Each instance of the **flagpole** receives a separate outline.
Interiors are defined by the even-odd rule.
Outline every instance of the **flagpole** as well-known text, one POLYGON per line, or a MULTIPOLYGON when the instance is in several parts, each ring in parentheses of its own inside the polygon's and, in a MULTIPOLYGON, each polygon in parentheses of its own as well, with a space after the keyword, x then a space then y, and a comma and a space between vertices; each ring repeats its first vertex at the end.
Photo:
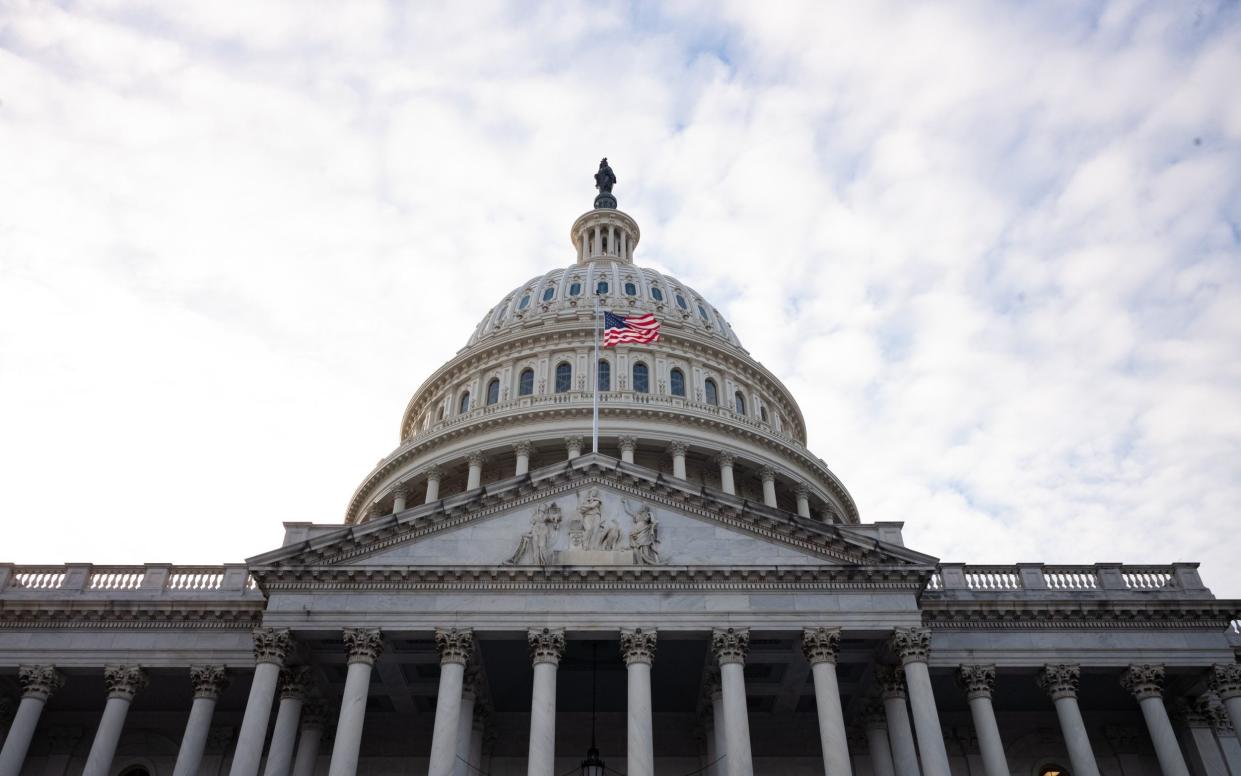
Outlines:
POLYGON ((597 293, 594 298, 595 304, 594 349, 594 360, 593 403, 592 434, 592 453, 598 453, 599 415, 599 382, 598 378, 599 354, 599 332, 600 300, 597 293))

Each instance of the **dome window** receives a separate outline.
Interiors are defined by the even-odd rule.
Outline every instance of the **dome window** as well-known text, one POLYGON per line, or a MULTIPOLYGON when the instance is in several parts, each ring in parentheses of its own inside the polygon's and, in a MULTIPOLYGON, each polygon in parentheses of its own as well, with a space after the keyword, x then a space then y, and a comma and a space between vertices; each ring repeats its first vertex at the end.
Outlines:
POLYGON ((609 284, 606 280, 602 280, 598 282, 596 289, 596 294, 601 295, 606 295, 609 290, 609 284))
POLYGON ((705 308, 700 304, 697 307, 697 308, 701 318, 705 321, 709 323, 710 319, 708 314, 705 308))
POLYGON ((715 406, 719 405, 718 387, 713 378, 707 378, 704 384, 704 390, 706 402, 711 405, 715 406))
POLYGON ((555 374, 555 393, 564 393, 569 391, 571 387, 572 375, 572 366, 567 362, 562 362, 556 367, 555 374))
POLYGON ((624 293, 628 296, 633 297, 637 295, 637 288, 635 283, 631 282, 626 282, 624 285, 624 293))
POLYGON ((662 290, 658 287, 653 286, 650 290, 650 294, 652 299, 657 302, 663 302, 664 298, 662 290))
POLYGON ((527 396, 533 394, 534 376, 534 372, 531 368, 526 368, 519 374, 519 379, 518 396, 527 396))
POLYGON ((574 281, 569 288, 569 295, 573 297, 579 296, 581 294, 582 286, 580 282, 574 281))
POLYGON ((671 394, 674 396, 684 397, 686 395, 685 388, 685 380, 683 371, 678 368, 673 368, 670 372, 670 377, 669 381, 671 394))
POLYGON ((485 399, 486 405, 492 405, 497 403, 499 399, 499 390, 500 386, 498 378, 493 378, 487 383, 485 399))
POLYGON ((649 371, 647 365, 642 362, 636 362, 633 367, 633 390, 639 393, 649 393, 649 371))
POLYGON ((760 416, 761 420, 765 423, 769 421, 769 417, 765 405, 760 405, 760 416))
POLYGON ((555 295, 555 291, 554 287, 547 287, 543 293, 542 298, 542 302, 549 302, 553 299, 555 295))
POLYGON ((438 409, 436 418, 437 422, 443 420, 445 413, 445 409, 442 404, 438 409))
POLYGON ((465 391, 461 395, 459 403, 459 413, 463 414, 469 411, 470 407, 470 395, 469 391, 465 391))
POLYGON ((610 391, 611 387, 610 362, 601 359, 598 363, 598 390, 603 391, 610 391))
POLYGON ((685 299, 680 293, 675 295, 675 299, 677 306, 684 310, 689 310, 688 305, 685 299))
POLYGON ((530 300, 530 295, 526 293, 521 299, 518 305, 518 310, 525 310, 529 306, 530 300))
POLYGON ((738 415, 745 416, 746 414, 746 403, 743 394, 739 391, 737 391, 734 396, 735 406, 735 410, 738 415))

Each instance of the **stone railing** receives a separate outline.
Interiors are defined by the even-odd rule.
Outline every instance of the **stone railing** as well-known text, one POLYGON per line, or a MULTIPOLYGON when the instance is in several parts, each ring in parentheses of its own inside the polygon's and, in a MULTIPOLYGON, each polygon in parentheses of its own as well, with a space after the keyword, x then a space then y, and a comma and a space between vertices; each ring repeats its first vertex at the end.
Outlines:
POLYGON ((1208 592, 1198 575, 1196 563, 1177 563, 1161 566, 1133 566, 1107 563, 1078 566, 1051 566, 1035 563, 1007 566, 952 564, 944 563, 931 577, 926 591, 935 594, 968 593, 972 594, 1017 593, 1148 592, 1189 592, 1200 594, 1208 592))
POLYGON ((229 564, 218 566, 176 566, 168 564, 147 564, 139 566, 108 566, 88 564, 71 564, 60 566, 44 566, 0 564, 0 595, 30 593, 53 594, 119 594, 130 593, 183 595, 190 594, 244 594, 253 591, 257 594, 254 581, 244 564, 229 564))

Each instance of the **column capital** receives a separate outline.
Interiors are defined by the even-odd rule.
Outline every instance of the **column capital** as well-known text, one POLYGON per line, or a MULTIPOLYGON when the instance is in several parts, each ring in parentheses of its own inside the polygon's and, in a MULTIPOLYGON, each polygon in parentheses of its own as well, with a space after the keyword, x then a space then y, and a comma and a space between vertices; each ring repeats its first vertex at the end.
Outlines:
POLYGON ((408 488, 406 483, 402 482, 396 485, 391 489, 390 493, 393 497, 402 496, 408 496, 408 488))
POLYGON ((899 699, 904 700, 906 696, 905 679, 903 666, 885 665, 878 665, 876 669, 876 678, 880 686, 882 700, 899 699))
POLYGON ((794 485, 794 492, 797 497, 808 498, 810 491, 809 486, 803 481, 798 480, 794 485))
POLYGON ((438 480, 442 478, 443 472, 443 468, 438 464, 432 464, 423 471, 424 476, 429 480, 438 480))
POLYGON ((28 665, 19 667, 19 682, 22 688, 22 698, 34 698, 45 701, 64 685, 64 676, 52 665, 28 665))
POLYGON ((862 710, 862 720, 864 729, 869 729, 880 728, 886 731, 887 727, 886 713, 881 701, 876 699, 871 699, 865 704, 862 710))
POLYGON ((326 705, 321 698, 312 698, 305 703, 300 716, 300 728, 304 729, 309 728, 317 728, 321 730, 327 728, 328 713, 326 705))
POLYGON ((985 698, 991 698, 996 683, 996 667, 992 665, 974 665, 959 665, 956 675, 957 683, 966 693, 968 699, 985 698))
POLYGON ((128 701, 132 700, 136 693, 148 685, 148 677, 140 666, 128 666, 114 665, 104 667, 104 679, 108 692, 107 698, 120 698, 128 701))
POLYGON ((1122 674, 1120 678, 1120 685, 1133 695, 1136 700, 1140 701, 1150 698, 1162 698, 1165 675, 1165 669, 1163 665, 1153 664, 1131 664, 1122 674))
POLYGON ((522 455, 529 456, 533 449, 533 443, 528 440, 521 440, 513 443, 512 448, 517 455, 522 455))
POLYGON ((801 646, 804 656, 811 665, 819 663, 830 663, 835 664, 838 656, 841 637, 841 628, 816 627, 803 629, 801 646))
POLYGON ((309 667, 305 666, 284 667, 280 672, 279 683, 279 695, 281 699, 288 699, 305 700, 308 693, 313 683, 309 667))
POLYGON ((485 461, 485 454, 480 450, 475 450, 468 453, 466 457, 467 461, 470 466, 482 466, 485 461))
POLYGON ((623 658, 627 666, 636 663, 644 663, 650 665, 653 661, 656 652, 657 634, 654 629, 633 628, 635 629, 622 629, 620 633, 620 647, 623 658))
POLYGON ((667 445, 667 452, 673 456, 683 456, 687 454, 689 447, 687 443, 679 440, 674 440, 667 445))
POLYGON ((347 664, 362 663, 373 665, 383 650, 383 644, 382 633, 380 629, 345 628, 342 632, 343 639, 348 656, 347 664))
POLYGON ((626 451, 631 452, 635 451, 639 440, 633 436, 622 436, 617 439, 621 451, 626 451))
POLYGON ((774 468, 768 465, 764 465, 759 467, 758 471, 761 479, 764 482, 774 482, 776 474, 776 472, 774 468))
POLYGON ((289 630, 285 629, 260 628, 252 630, 255 660, 256 663, 273 663, 281 666, 292 648, 292 638, 289 630))
POLYGON ((565 630, 561 628, 555 628, 544 627, 528 629, 528 643, 530 656, 533 664, 548 663, 557 666, 563 654, 565 647, 565 630))
POLYGON ((440 657, 441 665, 453 664, 466 665, 472 653, 474 644, 472 628, 437 628, 434 633, 435 646, 440 657))
POLYGON ((1211 721, 1213 730, 1217 735, 1224 736, 1230 736, 1235 735, 1235 730, 1230 716, 1225 708, 1220 703, 1213 703, 1211 706, 1211 721))
POLYGON ((1213 726, 1215 711, 1214 705, 1211 698, 1205 694, 1200 696, 1178 699, 1170 708, 1170 716, 1191 728, 1209 728, 1213 726))
POLYGON ((567 450, 571 451, 575 449, 581 451, 584 441, 582 436, 578 435, 565 437, 564 442, 566 446, 567 450))
POLYGON ((1210 679, 1211 689, 1224 701, 1232 698, 1241 697, 1241 663, 1222 663, 1213 665, 1210 679))
POLYGON ((733 466, 737 455, 729 450, 720 450, 715 456, 714 458, 717 464, 721 466, 733 466))
POLYGON ((931 631, 926 628, 895 628, 890 642, 893 650, 900 658, 903 664, 914 662, 924 662, 928 660, 931 641, 931 631))
POLYGON ((218 699, 224 690, 229 684, 229 679, 225 665, 198 665, 190 667, 190 677, 194 698, 218 699))
POLYGON ((743 664, 748 653, 750 637, 749 630, 744 628, 729 628, 713 628, 711 646, 712 652, 720 665, 733 664, 743 664))
POLYGON ((1075 664, 1047 664, 1039 673, 1037 681, 1039 686, 1054 700, 1065 698, 1076 698, 1080 677, 1080 667, 1075 664))

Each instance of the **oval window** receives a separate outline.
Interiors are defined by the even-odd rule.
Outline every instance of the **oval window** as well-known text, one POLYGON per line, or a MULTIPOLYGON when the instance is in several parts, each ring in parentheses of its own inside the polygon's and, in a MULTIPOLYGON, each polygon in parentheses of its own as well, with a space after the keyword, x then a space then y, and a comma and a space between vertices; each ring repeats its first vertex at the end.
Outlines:
POLYGON ((554 297, 555 293, 555 289, 552 287, 548 287, 544 292, 542 296, 542 301, 546 302, 551 301, 554 297))
POLYGON ((662 290, 657 287, 653 287, 650 289, 650 293, 653 300, 657 302, 661 302, 665 299, 662 290))
POLYGON ((575 281, 570 285, 569 292, 570 296, 574 296, 575 297, 580 295, 582 286, 580 282, 575 281))
POLYGON ((626 282, 624 285, 624 291, 627 296, 637 296, 637 289, 636 285, 632 282, 626 282))
POLYGON ((709 322, 709 315, 705 309, 702 305, 698 305, 698 311, 702 319, 709 322))
POLYGON ((518 310, 523 310, 527 308, 529 304, 530 300, 530 295, 526 293, 521 299, 518 306, 518 310))
POLYGON ((599 295, 606 295, 609 290, 609 285, 607 281, 599 281, 596 288, 596 293, 599 295))
POLYGON ((676 302, 679 307, 685 310, 689 310, 688 305, 685 299, 682 295, 678 293, 675 297, 676 302))

